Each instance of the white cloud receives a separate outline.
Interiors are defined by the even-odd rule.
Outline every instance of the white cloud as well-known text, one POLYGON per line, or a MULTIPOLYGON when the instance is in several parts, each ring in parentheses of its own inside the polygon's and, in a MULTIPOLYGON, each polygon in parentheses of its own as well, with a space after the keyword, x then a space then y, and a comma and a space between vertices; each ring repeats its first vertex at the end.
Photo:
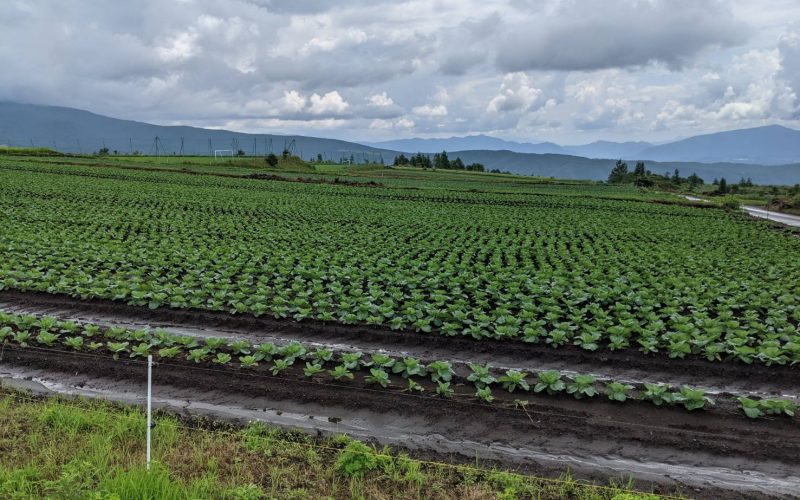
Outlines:
POLYGON ((417 115, 424 117, 442 117, 448 115, 448 110, 446 106, 441 104, 436 105, 424 104, 426 105, 416 106, 412 108, 412 112, 417 115))
POLYGON ((284 91, 284 95, 282 101, 282 109, 287 112, 292 113, 298 113, 304 110, 306 105, 307 99, 294 89, 290 91, 284 91))
POLYGON ((367 100, 370 106, 379 107, 385 107, 393 105, 394 103, 393 99, 387 95, 385 91, 379 94, 375 94, 368 97, 367 100))
POLYGON ((499 93, 492 98, 487 106, 486 110, 491 113, 510 112, 508 111, 521 112, 525 112, 536 102, 542 92, 541 90, 533 87, 530 83, 528 76, 523 73, 507 74, 503 80, 499 93))
POLYGON ((315 92, 309 99, 310 104, 309 108, 309 112, 316 115, 327 114, 340 114, 344 112, 348 109, 349 105, 342 97, 338 91, 331 91, 321 96, 315 92))

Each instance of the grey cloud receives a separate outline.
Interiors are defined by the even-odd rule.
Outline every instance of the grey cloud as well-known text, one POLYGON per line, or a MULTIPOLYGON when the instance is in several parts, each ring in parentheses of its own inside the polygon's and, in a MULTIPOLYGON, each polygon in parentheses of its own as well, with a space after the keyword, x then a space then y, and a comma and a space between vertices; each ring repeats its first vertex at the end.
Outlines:
POLYGON ((496 61, 498 66, 505 71, 544 70, 588 70, 637 66, 656 61, 678 66, 705 48, 713 46, 731 46, 744 43, 750 28, 733 18, 729 9, 721 2, 694 0, 658 0, 635 2, 620 0, 605 0, 600 8, 592 8, 597 4, 585 0, 561 2, 554 13, 531 17, 515 24, 500 43, 496 61))
POLYGON ((791 90, 794 100, 794 107, 789 113, 791 118, 796 119, 800 119, 800 26, 796 26, 796 30, 789 33, 782 37, 779 44, 779 52, 781 59, 781 69, 778 73, 779 79, 785 82, 791 90))

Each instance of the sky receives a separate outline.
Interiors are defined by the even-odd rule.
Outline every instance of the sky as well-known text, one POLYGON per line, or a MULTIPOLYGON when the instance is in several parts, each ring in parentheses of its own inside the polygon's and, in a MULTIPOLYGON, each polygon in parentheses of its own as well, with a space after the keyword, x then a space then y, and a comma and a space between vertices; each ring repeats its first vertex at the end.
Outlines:
POLYGON ((800 128, 800 3, 796 0, 291 0, 134 0, 123 2, 100 0, 3 0, 0 13, 0 100, 75 107, 111 116, 168 125, 181 124, 259 133, 285 133, 368 141, 413 137, 446 137, 481 133, 518 141, 578 144, 600 139, 662 141, 704 133, 771 124, 800 128))

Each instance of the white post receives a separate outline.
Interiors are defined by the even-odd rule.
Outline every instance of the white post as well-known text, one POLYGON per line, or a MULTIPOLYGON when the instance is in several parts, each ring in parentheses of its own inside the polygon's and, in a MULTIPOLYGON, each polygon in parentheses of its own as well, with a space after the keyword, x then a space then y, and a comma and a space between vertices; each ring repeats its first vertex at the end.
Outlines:
POLYGON ((151 463, 151 438, 152 416, 152 406, 151 402, 152 390, 152 355, 148 355, 147 364, 147 413, 146 418, 147 422, 146 437, 146 468, 149 472, 151 463))

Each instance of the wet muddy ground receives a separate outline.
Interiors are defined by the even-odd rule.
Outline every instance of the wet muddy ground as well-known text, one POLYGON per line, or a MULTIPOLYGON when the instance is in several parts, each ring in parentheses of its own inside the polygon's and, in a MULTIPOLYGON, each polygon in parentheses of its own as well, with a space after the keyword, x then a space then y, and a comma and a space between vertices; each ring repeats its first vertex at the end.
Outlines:
MULTIPOLYGON (((312 382, 295 373, 275 378, 230 367, 205 369, 189 362, 175 361, 154 367, 154 394, 156 406, 191 415, 204 415, 241 421, 260 420, 283 426, 324 433, 340 432, 448 460, 475 462, 476 458, 519 470, 541 474, 556 474, 568 468, 579 478, 605 481, 609 477, 636 477, 639 486, 706 498, 791 497, 800 491, 800 421, 785 418, 752 421, 724 408, 690 413, 680 408, 659 408, 643 402, 612 403, 606 400, 577 401, 569 397, 532 397, 526 410, 479 403, 473 398, 457 397, 450 400, 392 390, 372 390, 358 383, 342 384, 312 382)), ((308 323, 297 323, 213 313, 145 309, 107 301, 80 301, 61 296, 0 291, 0 309, 61 317, 110 325, 163 327, 177 333, 277 341, 297 340, 335 346, 409 354, 425 359, 491 361, 494 365, 529 369, 558 368, 622 379, 666 381, 704 386, 721 392, 734 390, 797 396, 797 369, 643 357, 636 352, 586 353, 574 348, 559 350, 514 342, 484 342, 359 327, 355 328, 308 323)), ((145 378, 144 362, 75 353, 6 347, 0 365, 2 383, 38 392, 57 392, 142 404, 145 378)))

